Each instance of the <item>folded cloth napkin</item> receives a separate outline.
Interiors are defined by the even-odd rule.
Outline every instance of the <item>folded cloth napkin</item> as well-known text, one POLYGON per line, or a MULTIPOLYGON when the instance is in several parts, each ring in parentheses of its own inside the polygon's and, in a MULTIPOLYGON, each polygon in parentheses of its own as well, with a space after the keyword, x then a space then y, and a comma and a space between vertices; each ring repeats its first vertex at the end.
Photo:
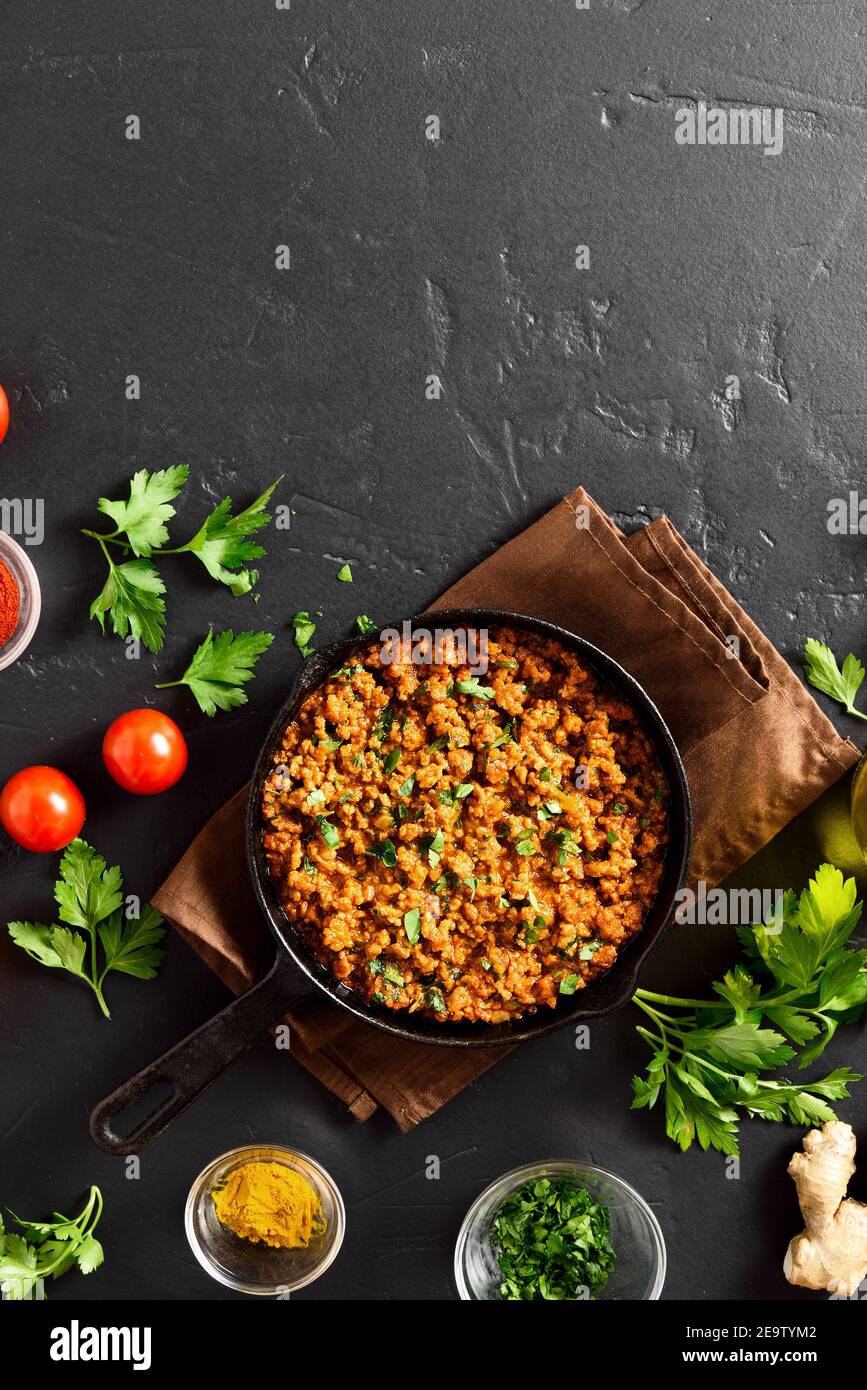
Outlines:
MULTIPOLYGON (((581 635, 611 654, 642 683, 667 720, 685 762, 695 813, 695 841, 689 876, 712 885, 751 856, 857 761, 858 749, 840 737, 782 657, 664 517, 625 537, 581 488, 445 592, 433 608, 474 606, 514 611, 547 619, 581 635)), ((423 1120, 504 1055, 505 1048, 467 1052, 402 1041, 352 1019, 323 998, 312 997, 290 1019, 294 1056, 363 1120, 381 1104, 405 1131, 423 1120)), ((257 909, 244 859, 243 829, 244 789, 213 817, 152 901, 233 991, 241 992, 262 975, 273 957, 273 941, 257 909)))

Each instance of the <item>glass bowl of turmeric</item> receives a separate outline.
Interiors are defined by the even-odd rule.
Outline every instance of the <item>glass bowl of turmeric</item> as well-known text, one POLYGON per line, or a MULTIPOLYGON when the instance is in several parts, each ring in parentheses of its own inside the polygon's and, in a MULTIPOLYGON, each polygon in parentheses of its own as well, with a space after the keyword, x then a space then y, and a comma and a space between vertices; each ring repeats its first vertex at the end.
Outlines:
POLYGON ((0 670, 7 668, 21 656, 30 644, 38 624, 41 611, 41 591, 36 571, 26 551, 5 531, 0 530, 0 670))
POLYGON ((337 1257, 345 1232, 345 1207, 339 1190, 327 1171, 308 1155, 277 1145, 250 1145, 231 1150, 210 1163, 193 1182, 187 1201, 185 1215, 186 1236, 198 1261, 210 1276, 232 1289, 251 1295, 284 1297, 318 1279, 337 1257))

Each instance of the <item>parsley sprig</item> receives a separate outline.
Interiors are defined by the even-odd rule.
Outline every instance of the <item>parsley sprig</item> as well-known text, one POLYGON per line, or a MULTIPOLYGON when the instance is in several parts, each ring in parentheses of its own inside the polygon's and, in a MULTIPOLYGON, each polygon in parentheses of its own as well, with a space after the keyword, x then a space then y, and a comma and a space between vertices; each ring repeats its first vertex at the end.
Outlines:
POLYGON ((187 685, 204 713, 212 718, 218 709, 227 711, 246 704, 248 698, 243 686, 254 677, 256 664, 263 653, 269 649, 274 639, 273 634, 265 632, 243 632, 236 635, 229 629, 214 637, 212 629, 195 652, 183 676, 177 681, 160 683, 156 688, 163 689, 187 685))
POLYGON ((140 915, 130 918, 125 915, 122 874, 118 867, 109 867, 95 849, 80 838, 70 842, 60 863, 60 876, 54 887, 62 926, 22 921, 9 922, 10 937, 32 958, 48 968, 64 969, 92 989, 105 1016, 111 1017, 102 991, 107 974, 113 971, 151 980, 166 952, 156 944, 165 935, 162 916, 148 903, 141 908, 140 915))
POLYGON ((7 1301, 29 1300, 38 1281, 50 1278, 57 1279, 74 1265, 85 1275, 92 1273, 103 1263, 104 1251, 93 1233, 103 1210, 103 1199, 98 1187, 92 1186, 86 1204, 78 1217, 70 1219, 55 1211, 52 1222, 26 1222, 10 1213, 23 1235, 6 1232, 0 1216, 0 1290, 7 1301))
POLYGON ((115 634, 125 639, 130 634, 156 654, 162 647, 165 635, 165 585, 153 558, 185 554, 194 554, 211 576, 237 596, 252 592, 260 573, 249 564, 265 554, 263 547, 249 538, 272 520, 265 508, 280 479, 252 503, 233 516, 231 498, 219 502, 192 538, 179 547, 168 547, 168 523, 176 514, 174 503, 189 478, 189 467, 181 465, 153 472, 138 470, 129 483, 129 498, 117 501, 100 497, 96 507, 115 524, 112 531, 83 530, 83 534, 98 542, 109 568, 103 589, 90 606, 90 615, 104 630, 108 618, 115 634))
POLYGON ((712 986, 716 997, 709 1000, 679 998, 639 989, 632 1000, 648 1017, 651 1026, 637 1029, 654 1051, 644 1077, 633 1077, 633 1108, 650 1107, 663 1097, 668 1137, 686 1151, 696 1139, 703 1149, 714 1148, 727 1155, 737 1155, 739 1113, 814 1127, 836 1117, 828 1102, 849 1096, 848 1086, 862 1077, 845 1066, 818 1080, 799 1082, 768 1075, 797 1057, 799 1069, 807 1067, 822 1054, 841 1024, 859 1018, 867 1001, 867 952, 846 947, 862 915, 854 881, 829 864, 823 864, 800 896, 786 892, 779 916, 737 932, 751 965, 739 964, 712 986))
POLYGON ((865 670, 861 662, 851 653, 846 656, 841 670, 831 649, 826 645, 812 638, 806 640, 804 664, 807 681, 816 688, 843 704, 848 714, 867 721, 867 714, 855 708, 854 700, 864 680, 865 670))

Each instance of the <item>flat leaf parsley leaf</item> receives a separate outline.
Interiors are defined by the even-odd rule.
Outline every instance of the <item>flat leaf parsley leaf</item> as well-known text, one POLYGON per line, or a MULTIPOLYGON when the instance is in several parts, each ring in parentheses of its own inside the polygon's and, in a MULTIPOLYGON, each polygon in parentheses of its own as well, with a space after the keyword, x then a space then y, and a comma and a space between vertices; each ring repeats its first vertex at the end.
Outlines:
POLYGON ((807 681, 816 688, 842 703, 848 714, 867 721, 867 715, 854 707, 854 699, 864 680, 865 670, 860 661, 850 652, 846 657, 841 671, 830 647, 810 637, 806 642, 804 662, 807 681))
POLYGON ((11 939, 44 967, 64 969, 93 989, 104 1016, 110 1017, 103 993, 104 978, 113 970, 145 979, 152 979, 165 953, 157 944, 165 934, 160 913, 147 903, 136 916, 126 917, 123 908, 123 883, 119 867, 108 867, 103 857, 84 840, 77 838, 65 849, 54 894, 64 926, 17 921, 8 924, 11 939))
POLYGON ((269 649, 274 639, 273 634, 265 632, 241 632, 236 637, 230 629, 216 635, 211 631, 195 652, 183 676, 178 681, 162 683, 155 688, 163 689, 184 685, 189 687, 203 712, 211 718, 218 709, 226 711, 247 704, 247 693, 242 687, 254 677, 256 664, 263 653, 269 649))

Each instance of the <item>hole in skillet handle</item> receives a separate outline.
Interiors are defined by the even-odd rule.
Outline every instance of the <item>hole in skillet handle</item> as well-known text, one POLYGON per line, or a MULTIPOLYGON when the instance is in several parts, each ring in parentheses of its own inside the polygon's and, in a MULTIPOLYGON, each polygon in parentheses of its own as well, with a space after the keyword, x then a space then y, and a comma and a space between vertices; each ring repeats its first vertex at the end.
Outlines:
POLYGON ((90 1133, 98 1148, 120 1157, 138 1153, 184 1112, 223 1072, 299 1002, 305 992, 299 984, 299 973, 290 959, 281 953, 267 975, 256 985, 97 1103, 90 1116, 90 1133), (134 1107, 133 1126, 126 1134, 118 1133, 113 1122, 134 1107), (138 1119, 146 1097, 150 1098, 145 1114, 138 1119))

